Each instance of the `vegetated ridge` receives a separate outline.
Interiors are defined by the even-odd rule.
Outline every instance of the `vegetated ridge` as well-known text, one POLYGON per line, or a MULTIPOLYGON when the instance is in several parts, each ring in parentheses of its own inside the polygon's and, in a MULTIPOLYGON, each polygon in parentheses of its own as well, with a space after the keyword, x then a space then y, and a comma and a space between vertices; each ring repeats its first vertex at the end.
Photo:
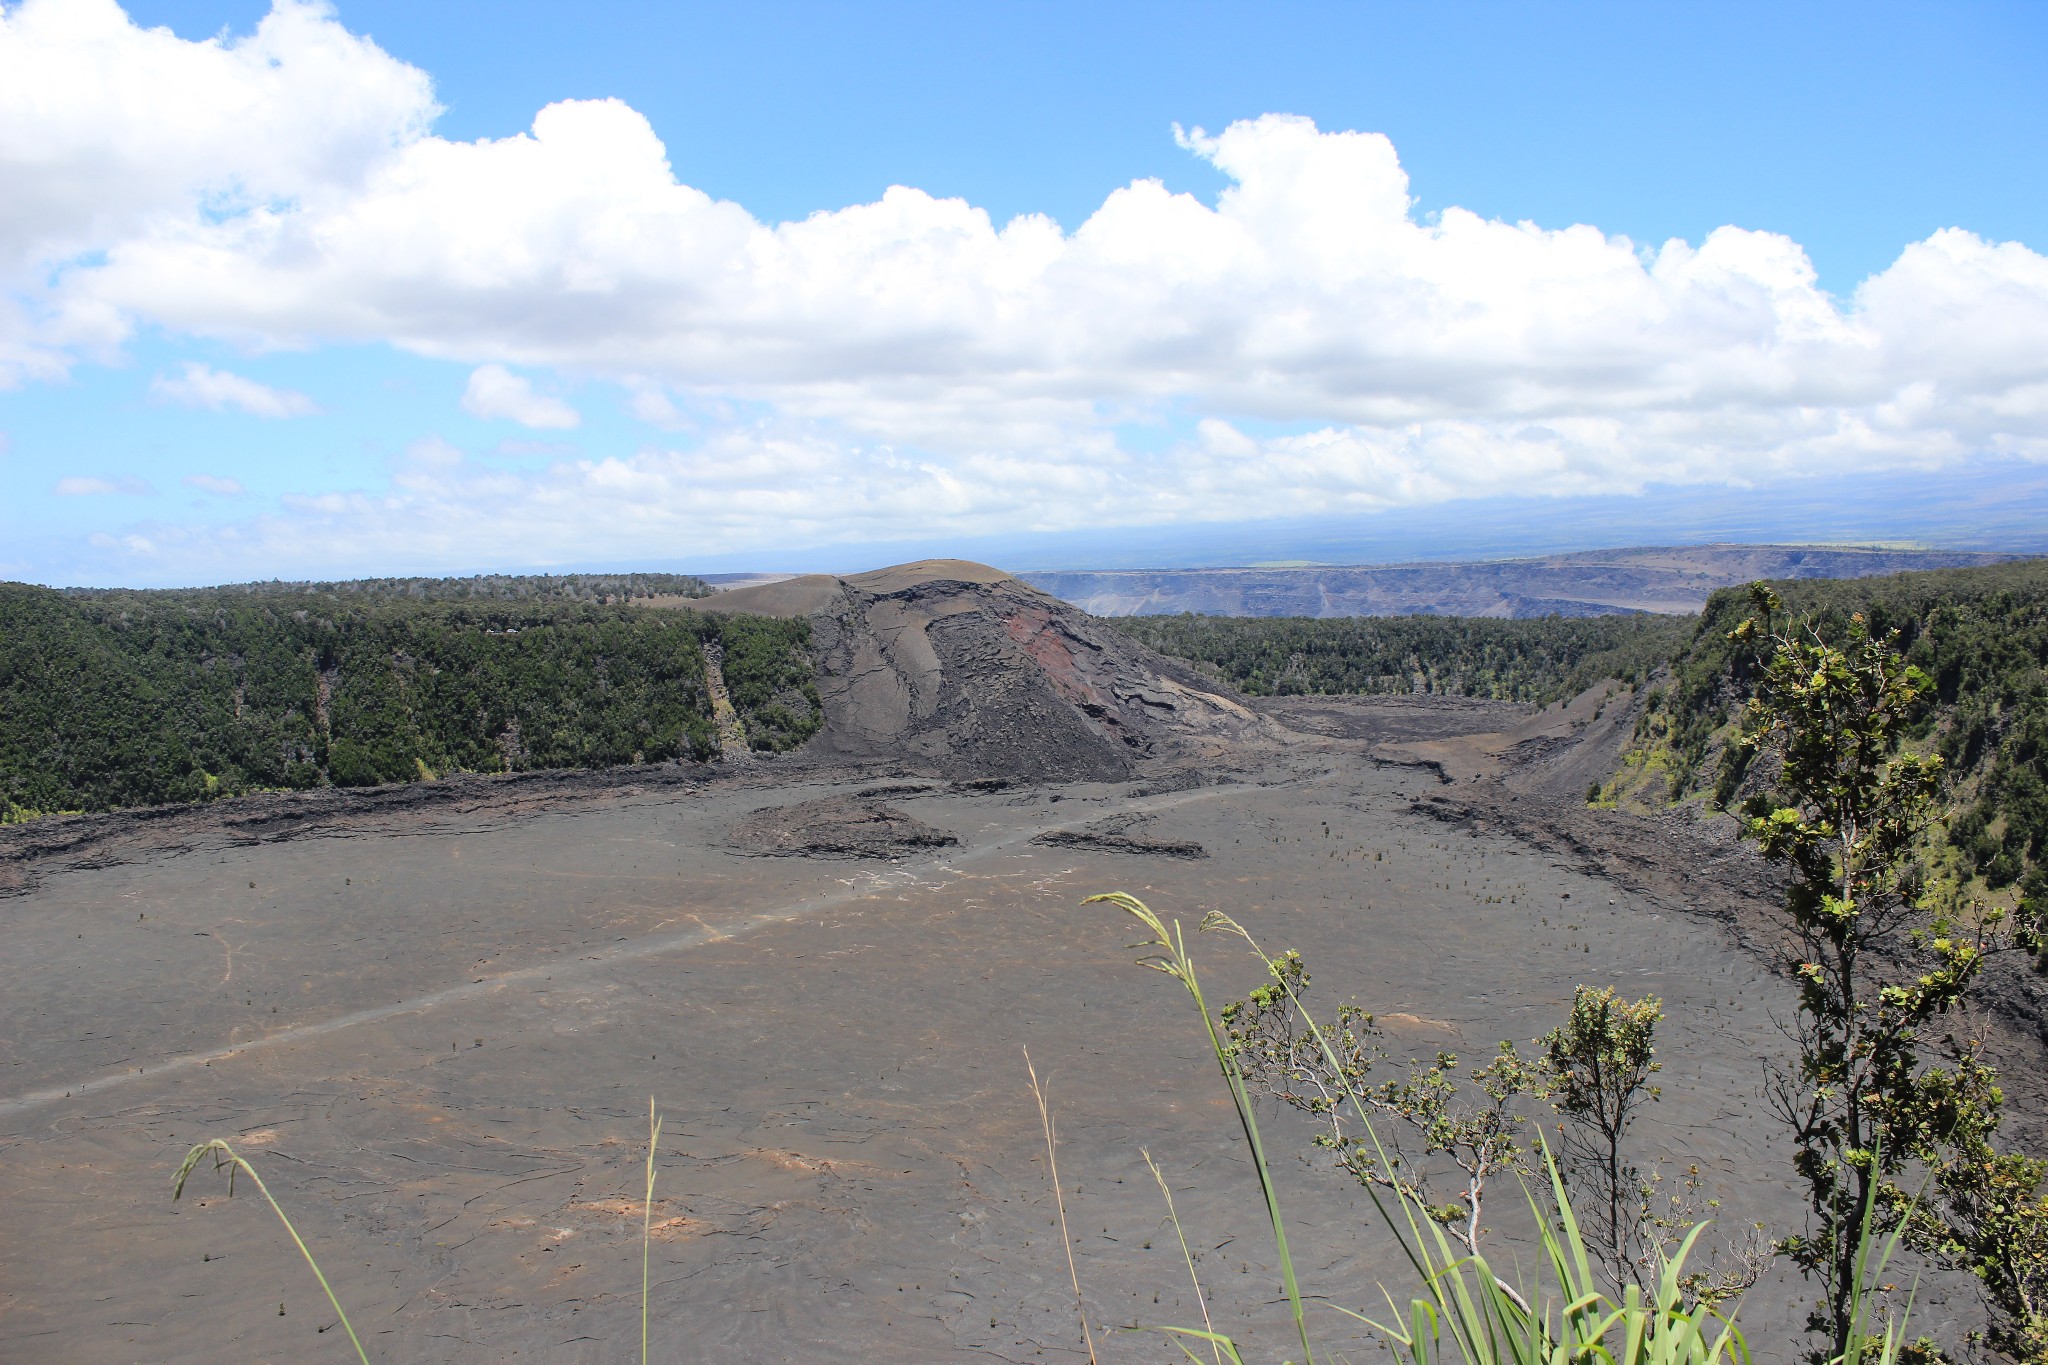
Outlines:
MULTIPOLYGON (((2048 895, 2048 559, 1988 567, 1904 574, 1860 581, 1775 583, 1790 613, 1811 620, 1824 639, 1840 639, 1851 614, 1860 612, 1880 639, 1896 631, 1896 646, 1934 682, 1907 742, 1943 756, 1957 813, 1946 831, 1958 874, 1981 876, 1993 890, 2017 886, 2036 900, 2048 895)), ((1654 804, 1702 798, 1719 807, 1737 799, 1754 777, 1730 743, 1738 711, 1754 682, 1753 663, 1728 633, 1754 609, 1743 592, 1730 590, 1713 596, 1686 648, 1671 662, 1669 681, 1646 694, 1631 743, 1605 799, 1654 804)))
MULTIPOLYGON (((726 682, 752 748, 781 751, 803 743, 820 725, 803 622, 578 602, 572 595, 596 584, 528 580, 499 584, 511 597, 462 598, 464 581, 384 580, 339 591, 289 590, 280 585, 160 592, 67 592, 0 583, 0 818, 206 799, 259 788, 292 789, 408 781, 454 770, 494 772, 706 758, 718 751, 703 645, 720 643, 726 682)), ((682 585, 632 584, 622 575, 601 596, 682 585)))
POLYGON ((208 799, 247 791, 406 782, 448 773, 603 767, 709 757, 722 751, 713 667, 723 679, 742 742, 757 752, 806 748, 814 762, 883 762, 947 778, 1114 779, 1194 761, 1265 724, 1228 690, 990 566, 935 560, 841 579, 818 574, 687 600, 656 576, 488 580, 378 580, 324 591, 263 584, 193 591, 71 591, 0 584, 0 819, 208 799), (633 591, 653 594, 626 606, 607 600, 633 591))
POLYGON ((1121 617, 1103 623, 1162 653, 1180 657, 1251 695, 1440 694, 1542 705, 1577 693, 1604 679, 1641 680, 1684 648, 1696 625, 1692 617, 1635 614, 1517 620, 1432 616, 1354 617, 1344 618, 1169 616, 1121 617))
MULTIPOLYGON (((569 601, 603 605, 676 598, 689 599, 709 596, 716 590, 704 580, 690 575, 663 573, 572 573, 531 575, 485 574, 454 578, 405 577, 328 581, 269 581, 224 585, 201 590, 210 594, 279 597, 328 595, 369 600, 407 600, 419 602, 484 601, 569 601)), ((68 596, 131 595, 131 589, 70 588, 61 590, 68 596)))
POLYGON ((1165 615, 1189 612, 1220 616, 1400 616, 1422 614, 1526 619, 1553 616, 1589 616, 1635 611, 1688 614, 1700 611, 1713 590, 1763 579, 1847 578, 1999 562, 2010 555, 1835 546, 1721 545, 1641 547, 1480 562, 1345 566, 1312 565, 1176 570, 1033 572, 1021 578, 1098 616, 1165 615))

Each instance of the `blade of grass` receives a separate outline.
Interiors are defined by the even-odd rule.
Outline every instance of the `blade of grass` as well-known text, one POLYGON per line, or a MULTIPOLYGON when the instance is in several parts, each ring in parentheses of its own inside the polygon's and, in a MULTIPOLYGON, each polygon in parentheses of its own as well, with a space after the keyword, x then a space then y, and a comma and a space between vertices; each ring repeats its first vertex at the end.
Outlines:
POLYGON ((1199 1359, 1177 1338, 1186 1337, 1210 1342, 1213 1349, 1218 1349, 1227 1354, 1233 1365, 1245 1365, 1239 1350, 1232 1338, 1210 1331, 1199 1331, 1189 1328, 1161 1327, 1155 1329, 1176 1338, 1176 1343, 1192 1361, 1199 1363, 1199 1359))
MULTIPOLYGON (((1145 1149, 1140 1151, 1160 1188, 1167 1207, 1169 1219, 1174 1227, 1203 1317, 1205 1331, 1214 1331, 1203 1290, 1179 1219, 1175 1210, 1170 1189, 1160 1169, 1145 1149)), ((1212 1341, 1212 1349, 1217 1365, 1221 1365, 1220 1347, 1212 1341)))
POLYGON ((234 1181, 237 1171, 246 1173, 278 1217, 320 1284, 357 1353, 362 1365, 369 1365, 367 1355, 328 1281, 309 1249, 254 1167, 224 1140, 215 1139, 195 1146, 189 1151, 175 1178, 173 1200, 180 1198, 190 1175, 199 1162, 209 1154, 213 1155, 215 1172, 225 1169, 229 1172, 229 1197, 232 1198, 234 1181))
POLYGON ((1162 920, 1141 901, 1121 891, 1086 897, 1082 904, 1112 903, 1142 922, 1154 937, 1130 947, 1157 949, 1139 962, 1176 978, 1188 992, 1202 1018, 1213 1053, 1229 1089, 1259 1177, 1282 1275, 1283 1286, 1304 1355, 1304 1365, 1314 1365, 1314 1351, 1306 1328, 1305 1313, 1269 1163, 1265 1154, 1249 1090, 1231 1052, 1218 1034, 1177 921, 1170 934, 1162 920))
MULTIPOLYGON (((1849 1344, 1838 1365, 1862 1365, 1870 1333, 1866 1322, 1875 1310, 1875 1287, 1895 1253, 1910 1220, 1910 1214, 1900 1217, 1885 1239, 1874 1264, 1870 1261, 1872 1245, 1877 1229, 1877 1187, 1875 1181, 1867 1193, 1860 1220, 1854 1266, 1855 1276, 1851 1314, 1852 1328, 1849 1344)), ((1879 1365, 1891 1365, 1906 1344, 1905 1336, 1918 1286, 1916 1280, 1903 1312, 1896 1320, 1886 1316, 1883 1341, 1877 1357, 1879 1365)), ((1927 1187, 1925 1183, 1913 1202, 1914 1206, 1924 1199, 1927 1187)))
POLYGON ((656 1110, 654 1097, 650 1095, 649 1118, 650 1135, 645 1174, 645 1191, 643 1205, 643 1274, 641 1328, 642 1365, 648 1365, 649 1353, 649 1308, 651 1224, 652 1199, 656 1180, 655 1156, 662 1123, 656 1110))
POLYGON ((1055 1126, 1044 1091, 1027 1049, 1023 1050, 1035 1098, 1040 1112, 1048 1154, 1048 1168, 1057 1207, 1063 1247, 1066 1253, 1075 1301, 1091 1365, 1096 1365, 1096 1354, 1079 1283, 1072 1241, 1068 1228, 1056 1159, 1055 1126))
MULTIPOLYGON (((1638 1299, 1617 1309, 1594 1282, 1589 1258, 1561 1178, 1545 1145, 1544 1156, 1561 1221, 1554 1228, 1531 1196, 1531 1206, 1563 1298, 1563 1319, 1554 1330, 1546 1314, 1533 1310, 1530 1298, 1491 1270, 1482 1257, 1456 1255, 1435 1218, 1420 1215, 1413 1195, 1396 1190, 1407 1233, 1392 1218, 1375 1189, 1366 1190, 1431 1296, 1415 1302, 1408 1333, 1373 1324, 1418 1365, 1430 1359, 1437 1334, 1447 1330, 1462 1356, 1474 1365, 1510 1360, 1535 1363, 1560 1357, 1614 1358, 1601 1339, 1620 1324, 1628 1323, 1624 1355, 1651 1365, 1749 1360, 1746 1342, 1733 1320, 1707 1304, 1685 1309, 1680 1288, 1682 1263, 1705 1226, 1696 1228, 1666 1266, 1668 1291, 1655 1316, 1643 1310, 1638 1299), (1708 1323, 1720 1323, 1720 1332, 1710 1341, 1705 1331, 1708 1323)), ((1340 1070, 1329 1042, 1288 981, 1249 933, 1227 915, 1212 911, 1201 927, 1235 933, 1265 962, 1331 1067, 1340 1070)), ((1390 1164, 1361 1096, 1347 1084, 1344 1096, 1384 1167, 1390 1164)))

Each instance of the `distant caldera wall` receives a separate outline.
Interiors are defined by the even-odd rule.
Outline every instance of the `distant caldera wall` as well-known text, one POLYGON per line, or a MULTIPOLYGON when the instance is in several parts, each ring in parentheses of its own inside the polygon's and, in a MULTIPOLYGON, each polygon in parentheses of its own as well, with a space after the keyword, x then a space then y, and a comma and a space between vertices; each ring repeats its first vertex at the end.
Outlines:
POLYGON ((1642 547, 1473 563, 1417 563, 1383 566, 1263 566, 1205 569, 1027 572, 1017 577, 1096 616, 1199 614, 1223 616, 1292 616, 1315 617, 1446 615, 1510 618, 1599 615, 1624 612, 1697 613, 1714 590, 1762 579, 1853 578, 1999 562, 2016 556, 1973 552, 1773 545, 1708 545, 1680 547, 1642 547))

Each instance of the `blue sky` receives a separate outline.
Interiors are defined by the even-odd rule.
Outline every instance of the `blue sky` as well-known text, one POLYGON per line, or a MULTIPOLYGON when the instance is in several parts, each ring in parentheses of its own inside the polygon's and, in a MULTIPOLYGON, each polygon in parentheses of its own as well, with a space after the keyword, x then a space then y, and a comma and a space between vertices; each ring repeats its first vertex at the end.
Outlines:
POLYGON ((1422 549, 1459 554, 1457 505, 1604 508, 1585 535, 1649 540, 1671 520, 1657 489, 1790 490, 1774 539, 1931 535, 1925 525, 1829 524, 1826 489, 1851 476, 2028 487, 2048 443, 2048 11, 2037 5, 414 5, 268 6, 29 0, 0 28, 0 177, 29 190, 0 212, 0 577, 133 583, 586 565, 857 563, 876 546, 968 544, 1025 558, 1085 556, 1092 533, 1172 531, 1184 562, 1235 525, 1357 524, 1364 558, 1380 525, 1442 526, 1422 549))

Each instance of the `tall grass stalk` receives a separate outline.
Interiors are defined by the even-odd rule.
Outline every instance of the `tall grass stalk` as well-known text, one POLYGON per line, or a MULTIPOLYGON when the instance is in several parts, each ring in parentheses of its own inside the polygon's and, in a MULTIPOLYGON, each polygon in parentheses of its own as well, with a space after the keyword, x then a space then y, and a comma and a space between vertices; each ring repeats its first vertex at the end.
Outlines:
MULTIPOLYGON (((1205 1296, 1183 1229, 1174 1206, 1171 1191, 1162 1172, 1146 1150, 1140 1152, 1159 1186, 1166 1204, 1168 1217, 1174 1229, 1190 1275, 1197 1303, 1203 1316, 1205 1330, 1213 1337, 1214 1331, 1205 1296)), ((1212 1341, 1212 1355, 1217 1365, 1221 1365, 1220 1348, 1212 1341)))
POLYGON ((369 1365, 369 1359, 328 1281, 309 1249, 254 1167, 224 1140, 216 1139, 195 1146, 188 1152, 175 1178, 173 1200, 180 1198, 192 1171, 211 1153, 215 1171, 227 1170, 229 1197, 233 1196, 237 1173, 245 1173, 276 1214, 320 1284, 363 1365, 369 1365))
POLYGON ((656 1110, 654 1097, 650 1095, 649 1118, 649 1143, 646 1161, 643 1209, 643 1270, 641 1332, 642 1365, 649 1365, 649 1311, 651 1224, 652 1201, 656 1177, 655 1158, 662 1121, 656 1110))
POLYGON ((1048 1169, 1057 1208, 1062 1242, 1068 1262, 1076 1307, 1091 1365, 1096 1365, 1096 1354, 1079 1281, 1072 1240, 1068 1228, 1063 1196, 1056 1160, 1055 1125, 1045 1093, 1027 1047, 1023 1050, 1035 1099, 1040 1113, 1048 1154, 1048 1169))
MULTIPOLYGON (((1182 984, 1201 1015, 1214 1055, 1228 1087, 1257 1170, 1282 1273, 1283 1284, 1306 1365, 1313 1365, 1314 1358, 1298 1283, 1287 1242, 1277 1194, 1261 1140, 1251 1095, 1232 1051, 1224 1044, 1203 996, 1192 960, 1188 955, 1178 920, 1170 930, 1144 903, 1122 892, 1088 897, 1085 903, 1108 902, 1123 908, 1149 930, 1153 937, 1126 947, 1150 950, 1138 963, 1171 976, 1182 984)), ((1182 1334, 1214 1337, 1216 1333, 1194 1334, 1182 1330, 1182 1334)))

